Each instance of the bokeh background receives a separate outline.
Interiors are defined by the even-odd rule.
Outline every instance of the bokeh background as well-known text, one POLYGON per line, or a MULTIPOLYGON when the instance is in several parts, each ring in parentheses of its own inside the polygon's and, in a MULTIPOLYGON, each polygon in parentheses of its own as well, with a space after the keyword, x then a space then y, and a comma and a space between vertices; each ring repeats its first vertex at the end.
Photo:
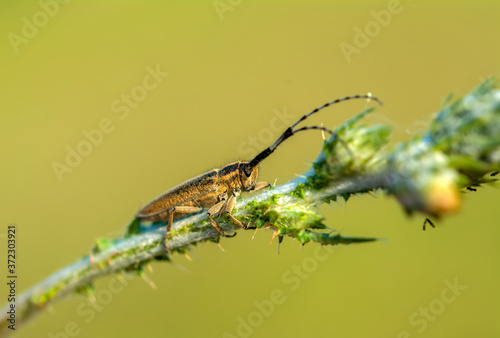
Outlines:
MULTIPOLYGON (((368 122, 394 125, 394 142, 404 140, 423 130, 448 94, 464 95, 487 76, 500 76, 500 49, 498 41, 500 1, 229 1, 72 1, 65 4, 44 0, 37 2, 2 2, 0 16, 0 99, 1 216, 2 252, 6 252, 5 235, 8 224, 18 224, 19 290, 23 290, 86 254, 97 237, 119 237, 140 206, 169 188, 193 176, 235 160, 246 159, 278 135, 273 117, 280 115, 289 122, 317 106, 340 96, 372 92, 386 103, 368 122), (111 129, 70 172, 55 174, 54 161, 65 165, 69 147, 73 149, 103 122, 111 129), (144 88, 143 80, 151 68, 165 72, 158 83, 149 79, 144 88), (123 95, 136 95, 131 104, 127 115, 123 95), (248 145, 253 137, 259 146, 248 145)), ((127 279, 124 288, 114 276, 96 282, 97 304, 91 305, 80 295, 61 300, 16 333, 16 337, 109 337, 130 336, 153 337, 443 337, 500 336, 499 193, 497 186, 464 193, 464 206, 458 214, 437 221, 437 229, 422 231, 423 216, 408 218, 394 200, 382 196, 357 198, 322 208, 327 224, 347 235, 373 236, 387 239, 373 244, 337 247, 320 262, 316 244, 302 246, 286 238, 278 255, 276 242, 269 246, 271 231, 241 232, 234 239, 222 239, 223 253, 215 244, 203 244, 191 251, 192 262, 182 256, 174 257, 175 264, 154 263, 148 276, 157 286, 156 291, 140 278, 127 279), (256 303, 265 304, 275 289, 287 300, 258 315, 256 303), (302 267, 306 274, 290 283, 295 266, 302 267), (254 324, 244 330, 242 321, 254 324), (462 286, 452 290, 448 283, 462 286)), ((261 180, 282 184, 306 171, 321 147, 321 135, 310 131, 290 140, 261 165, 261 180)), ((341 104, 312 118, 311 122, 333 128, 365 107, 364 101, 341 104)), ((1 294, 8 293, 2 281, 1 294)))

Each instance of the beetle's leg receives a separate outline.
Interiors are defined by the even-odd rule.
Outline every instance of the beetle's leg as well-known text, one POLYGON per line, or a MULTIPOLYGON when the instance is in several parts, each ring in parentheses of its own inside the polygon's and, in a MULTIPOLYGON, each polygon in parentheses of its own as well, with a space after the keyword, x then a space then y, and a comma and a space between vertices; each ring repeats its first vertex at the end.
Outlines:
POLYGON ((167 246, 167 239, 171 236, 169 236, 173 222, 174 214, 175 212, 180 213, 184 213, 186 214, 198 212, 202 210, 202 208, 200 207, 186 206, 176 206, 167 211, 168 221, 166 229, 165 244, 166 248, 167 246))
POLYGON ((234 195, 229 198, 229 199, 226 207, 224 211, 229 217, 232 221, 234 223, 238 226, 244 229, 245 229, 249 228, 241 222, 232 215, 231 212, 235 205, 236 199, 236 198, 234 195))
POLYGON ((190 214, 198 212, 202 210, 203 209, 202 207, 190 206, 184 206, 180 205, 182 206, 176 206, 171 208, 172 212, 173 214, 173 212, 185 214, 190 214))
POLYGON ((218 213, 223 208, 226 201, 224 200, 219 202, 209 209, 207 213, 208 218, 212 226, 224 237, 233 237, 237 234, 235 233, 232 235, 226 235, 223 231, 212 218, 211 216, 218 213))
MULTIPOLYGON (((219 202, 226 202, 228 197, 227 191, 223 193, 222 193, 218 196, 219 202)), ((221 207, 217 214, 214 216, 217 218, 221 217, 222 213, 226 210, 225 209, 224 207, 221 207)))
POLYGON ((175 208, 174 210, 170 210, 168 213, 168 223, 166 229, 167 236, 170 233, 173 221, 173 219, 175 208))
POLYGON ((272 185, 267 182, 258 182, 253 189, 249 190, 249 192, 254 192, 271 186, 272 185))
POLYGON ((168 220, 165 236, 164 243, 166 249, 168 250, 168 246, 167 241, 170 236, 170 233, 173 221, 174 211, 175 210, 169 210, 167 214, 168 220))

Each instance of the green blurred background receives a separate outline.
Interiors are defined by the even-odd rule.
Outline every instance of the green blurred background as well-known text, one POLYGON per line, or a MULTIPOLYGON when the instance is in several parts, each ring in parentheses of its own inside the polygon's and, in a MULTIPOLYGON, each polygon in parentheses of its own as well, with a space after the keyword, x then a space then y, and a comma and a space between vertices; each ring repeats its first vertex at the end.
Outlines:
MULTIPOLYGON (((189 3, 152 1, 73 1, 55 6, 52 0, 37 2, 3 2, 0 17, 1 121, 1 251, 6 252, 5 235, 7 224, 18 224, 19 290, 23 290, 87 253, 97 237, 120 236, 140 205, 174 185, 210 169, 243 158, 267 145, 275 115, 286 113, 296 118, 329 100, 346 95, 371 92, 386 103, 369 121, 394 125, 394 141, 405 140, 424 128, 449 93, 464 95, 488 75, 500 76, 499 18, 500 1, 401 1, 396 7, 392 1, 198 1, 189 3), (111 121, 113 129, 72 170, 57 177, 52 163, 64 163, 70 146, 74 150, 85 137, 83 132, 98 128, 102 121, 111 121), (152 90, 141 89, 148 67, 168 73, 152 90), (125 116, 122 95, 133 95, 140 98, 125 116), (369 31, 368 40, 356 39, 356 30, 369 31), (246 144, 252 136, 258 140, 259 149, 246 144), (341 50, 349 45, 358 49, 348 55, 341 50)), ((175 255, 175 264, 154 263, 147 275, 158 286, 155 291, 140 278, 127 280, 125 287, 113 276, 96 282, 97 302, 93 308, 83 296, 73 296, 56 303, 19 332, 16 337, 116 337, 121 336, 170 337, 443 337, 500 336, 499 191, 494 187, 486 187, 465 195, 462 212, 437 222, 437 228, 422 232, 423 216, 408 218, 394 200, 382 196, 358 198, 322 208, 328 225, 346 235, 373 236, 388 240, 371 244, 337 247, 321 262, 315 258, 317 247, 314 243, 301 248, 297 241, 285 240, 278 255, 276 241, 270 248, 271 231, 241 232, 233 239, 222 239, 225 254, 214 244, 199 245, 191 254, 193 261, 175 255), (286 301, 258 314, 255 303, 266 304, 275 289, 286 301), (290 284, 295 265, 310 271, 290 284), (451 290, 447 283, 463 285, 466 289, 451 290), (241 320, 256 327, 242 328, 241 320)), ((319 133, 309 132, 290 140, 261 165, 261 180, 282 184, 307 170, 322 145, 319 133)), ((363 100, 341 104, 314 117, 311 122, 333 128, 365 107, 363 100)), ((8 294, 3 281, 1 295, 8 294)))

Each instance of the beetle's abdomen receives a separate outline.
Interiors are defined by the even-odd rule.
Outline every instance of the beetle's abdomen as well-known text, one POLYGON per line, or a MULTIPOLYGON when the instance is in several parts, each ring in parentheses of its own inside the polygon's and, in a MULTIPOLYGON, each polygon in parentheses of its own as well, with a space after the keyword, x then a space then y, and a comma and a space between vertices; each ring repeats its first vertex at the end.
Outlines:
MULTIPOLYGON (((154 222, 167 220, 170 210, 177 206, 193 206, 207 208, 212 206, 217 202, 218 192, 217 178, 218 168, 191 179, 167 191, 149 203, 136 214, 136 217, 154 222)), ((174 219, 185 215, 175 212, 174 219)))

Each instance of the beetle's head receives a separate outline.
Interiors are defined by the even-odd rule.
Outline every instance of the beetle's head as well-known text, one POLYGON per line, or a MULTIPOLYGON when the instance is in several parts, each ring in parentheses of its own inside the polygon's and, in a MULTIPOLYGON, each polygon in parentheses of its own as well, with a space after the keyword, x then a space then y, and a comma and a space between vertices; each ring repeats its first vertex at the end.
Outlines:
POLYGON ((257 165, 253 166, 248 162, 241 162, 240 166, 239 167, 239 177, 241 182, 242 188, 242 190, 248 191, 253 189, 255 186, 258 176, 258 172, 259 170, 257 165))

